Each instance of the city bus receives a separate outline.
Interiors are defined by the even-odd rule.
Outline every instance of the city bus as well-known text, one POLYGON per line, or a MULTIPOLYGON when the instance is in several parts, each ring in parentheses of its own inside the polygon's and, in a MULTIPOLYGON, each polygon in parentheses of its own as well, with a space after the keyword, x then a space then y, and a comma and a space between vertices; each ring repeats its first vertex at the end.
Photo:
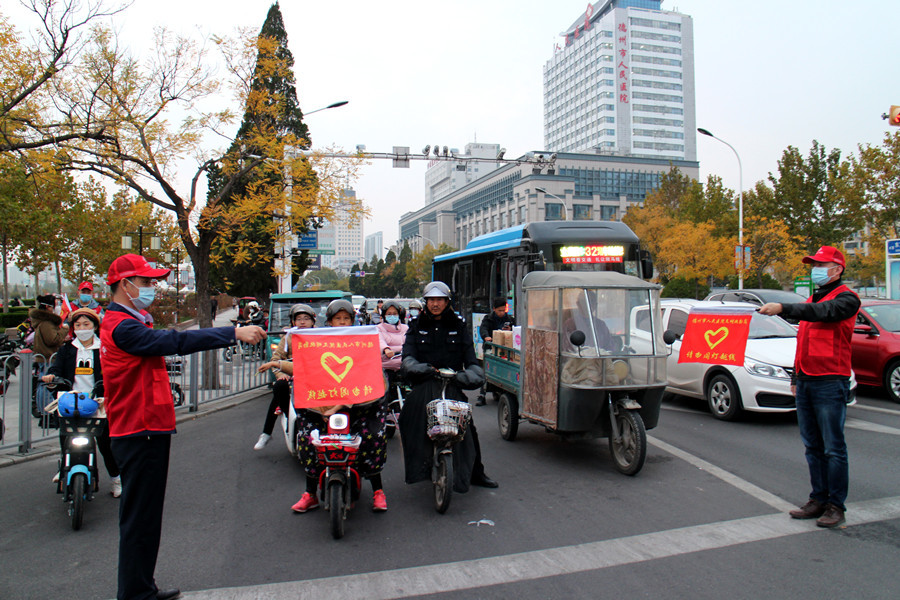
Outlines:
POLYGON ((479 325, 482 317, 490 312, 493 298, 507 298, 510 313, 515 315, 515 308, 522 295, 522 278, 531 271, 613 271, 646 279, 653 276, 653 267, 649 252, 641 248, 638 237, 626 224, 614 221, 550 221, 524 224, 485 234, 472 239, 464 249, 435 257, 433 263, 433 279, 445 282, 453 293, 454 308, 466 319, 467 325, 480 350, 479 325))

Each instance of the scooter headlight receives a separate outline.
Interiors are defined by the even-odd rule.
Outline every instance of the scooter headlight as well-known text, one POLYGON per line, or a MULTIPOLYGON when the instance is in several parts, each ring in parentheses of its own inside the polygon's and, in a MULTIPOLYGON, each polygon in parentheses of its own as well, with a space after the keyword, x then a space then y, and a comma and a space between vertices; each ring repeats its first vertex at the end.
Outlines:
POLYGON ((90 441, 88 437, 82 436, 76 436, 71 439, 72 446, 79 447, 84 447, 89 445, 90 441))
POLYGON ((329 416, 329 425, 331 429, 336 430, 342 430, 348 428, 349 422, 347 414, 341 413, 337 413, 329 416))

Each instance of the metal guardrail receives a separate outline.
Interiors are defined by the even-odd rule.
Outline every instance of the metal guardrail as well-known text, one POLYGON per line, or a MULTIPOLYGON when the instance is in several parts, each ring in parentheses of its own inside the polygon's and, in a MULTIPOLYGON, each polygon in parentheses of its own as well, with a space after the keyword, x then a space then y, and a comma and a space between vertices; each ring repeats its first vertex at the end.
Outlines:
MULTIPOLYGON (((267 373, 257 373, 258 366, 265 360, 261 353, 239 351, 233 348, 205 351, 183 356, 166 357, 176 411, 197 412, 201 404, 226 398, 242 392, 267 385, 272 377, 267 373)), ((34 354, 30 351, 23 351, 0 359, 0 373, 6 373, 7 360, 20 360, 15 375, 10 375, 8 384, 0 386, 0 415, 5 431, 0 432, 0 450, 17 448, 18 453, 25 454, 33 450, 35 442, 57 438, 58 431, 49 415, 45 415, 39 419, 32 416, 34 354)))

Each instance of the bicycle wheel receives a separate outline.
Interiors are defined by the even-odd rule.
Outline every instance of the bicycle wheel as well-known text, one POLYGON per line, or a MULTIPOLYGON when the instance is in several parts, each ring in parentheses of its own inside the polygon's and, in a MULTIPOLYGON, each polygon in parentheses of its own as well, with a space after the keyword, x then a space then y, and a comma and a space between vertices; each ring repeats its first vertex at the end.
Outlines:
POLYGON ((436 456, 437 464, 435 465, 434 490, 435 507, 438 513, 444 514, 449 507, 452 495, 453 475, 452 452, 441 452, 436 456))
POLYGON ((344 518, 345 506, 344 501, 343 486, 340 481, 333 481, 328 485, 329 503, 329 507, 331 519, 331 529, 333 538, 338 539, 342 538, 344 534, 344 518))
POLYGON ((71 504, 72 520, 72 528, 77 531, 82 527, 83 519, 84 505, 86 501, 86 493, 87 485, 85 473, 76 473, 72 478, 71 504))

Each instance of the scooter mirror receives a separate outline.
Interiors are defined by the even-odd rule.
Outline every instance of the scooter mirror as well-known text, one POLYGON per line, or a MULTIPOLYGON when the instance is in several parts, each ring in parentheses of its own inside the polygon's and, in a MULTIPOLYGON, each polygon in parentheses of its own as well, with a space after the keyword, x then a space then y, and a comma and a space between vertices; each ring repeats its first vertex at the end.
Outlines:
POLYGON ((678 340, 680 336, 671 330, 666 330, 663 335, 663 340, 667 345, 671 345, 674 341, 678 340))

